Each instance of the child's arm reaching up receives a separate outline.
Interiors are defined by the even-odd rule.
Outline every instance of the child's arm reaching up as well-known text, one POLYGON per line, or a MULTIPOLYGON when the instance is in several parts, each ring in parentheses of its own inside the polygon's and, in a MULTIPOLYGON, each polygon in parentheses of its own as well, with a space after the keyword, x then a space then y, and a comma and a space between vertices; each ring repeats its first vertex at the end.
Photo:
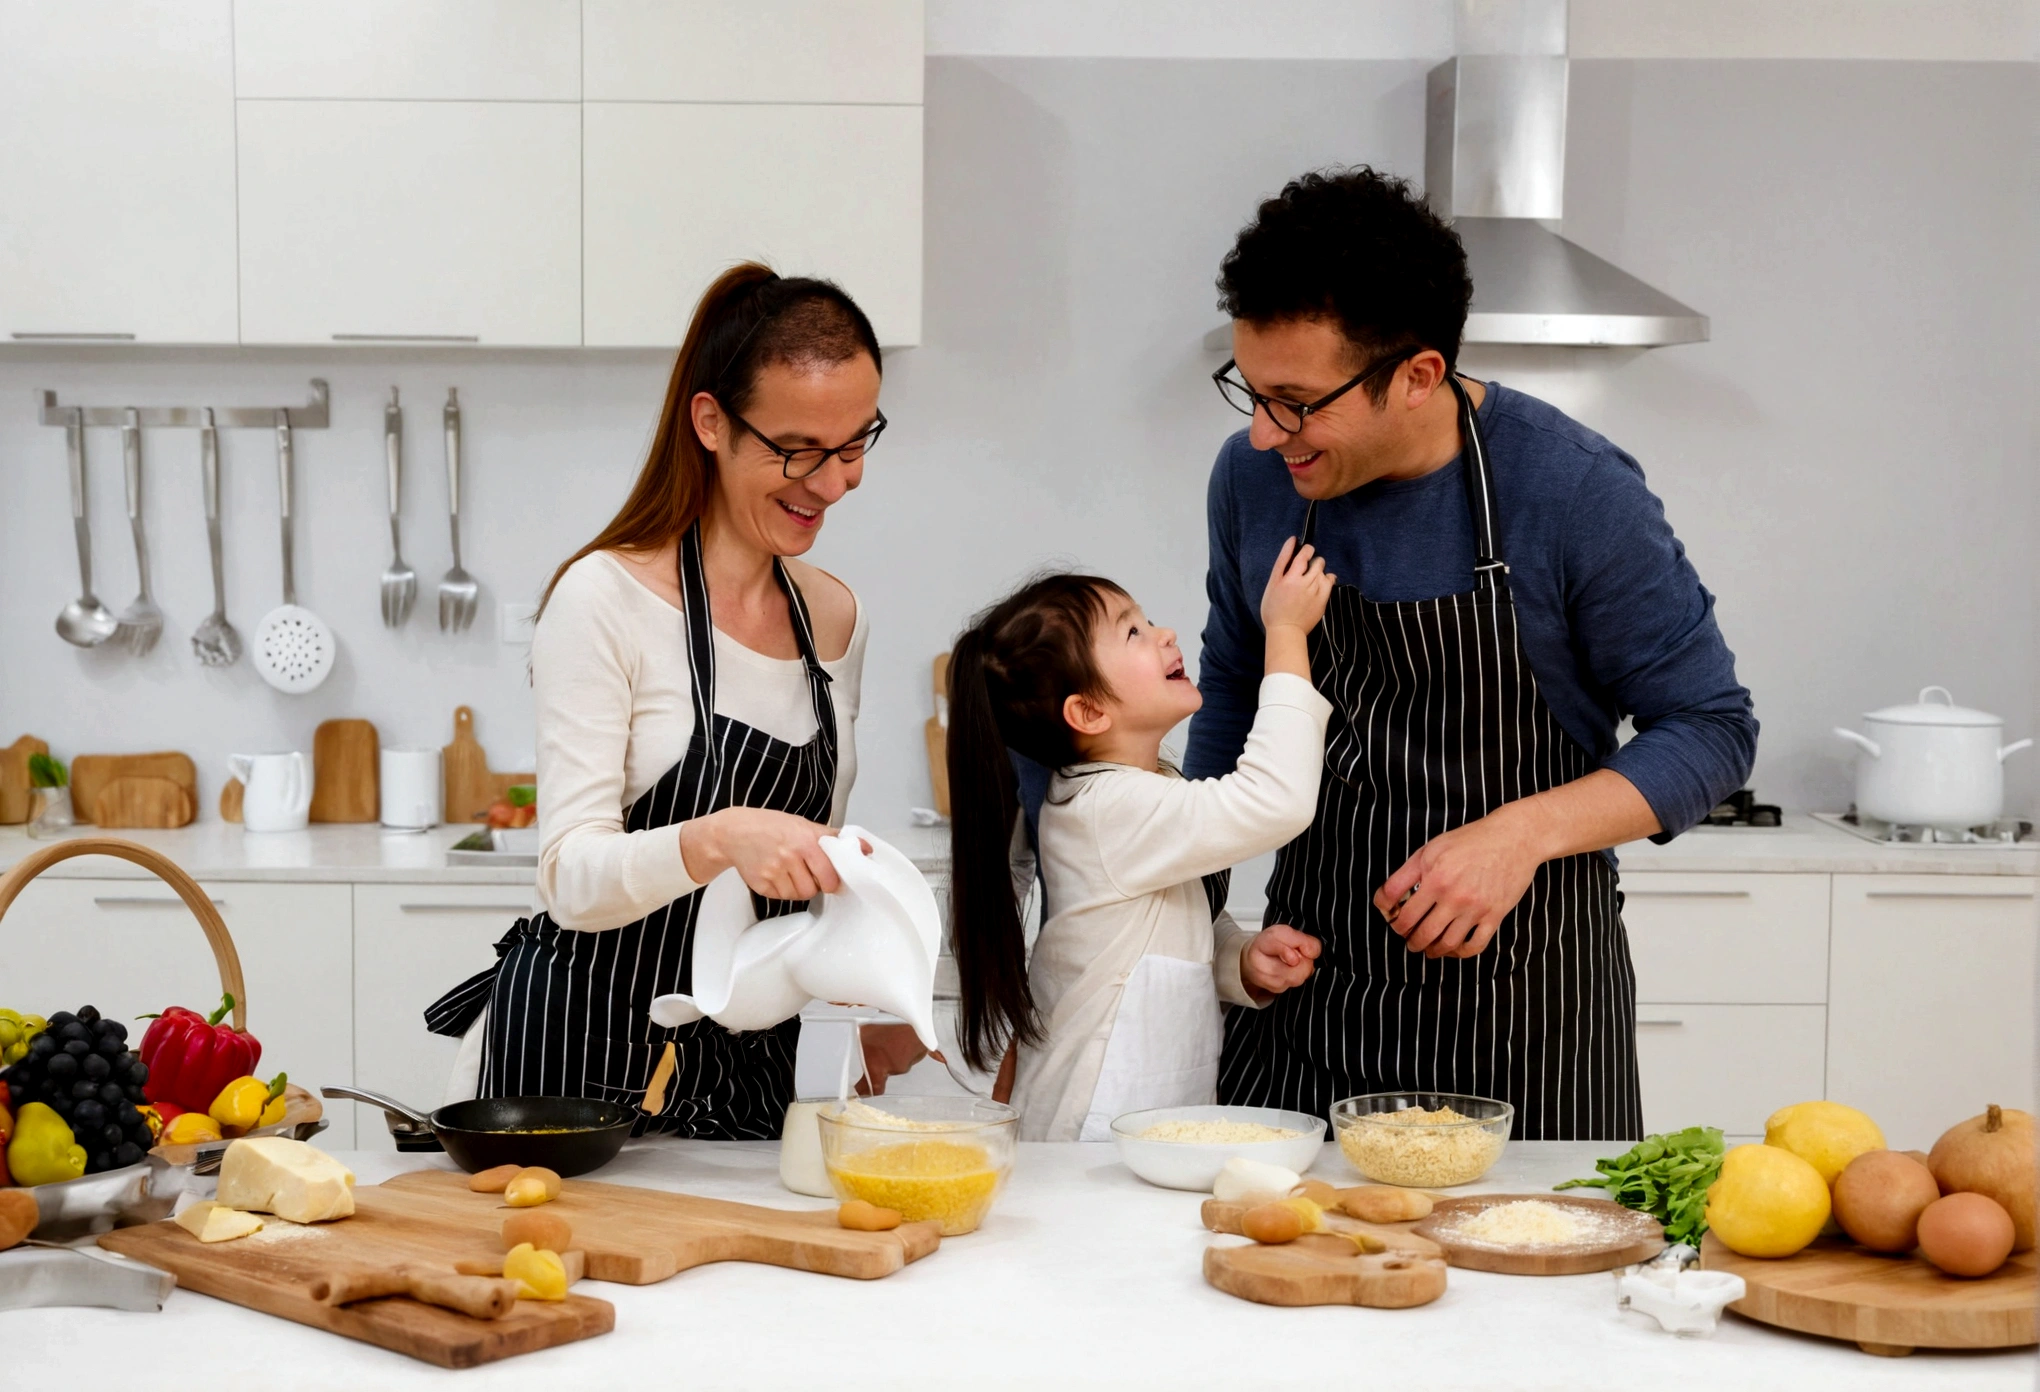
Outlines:
POLYGON ((1323 558, 1307 543, 1299 547, 1293 537, 1285 542, 1277 558, 1261 602, 1261 615, 1266 636, 1264 674, 1288 673, 1309 680, 1311 675, 1307 636, 1321 619, 1337 577, 1326 570, 1323 558))

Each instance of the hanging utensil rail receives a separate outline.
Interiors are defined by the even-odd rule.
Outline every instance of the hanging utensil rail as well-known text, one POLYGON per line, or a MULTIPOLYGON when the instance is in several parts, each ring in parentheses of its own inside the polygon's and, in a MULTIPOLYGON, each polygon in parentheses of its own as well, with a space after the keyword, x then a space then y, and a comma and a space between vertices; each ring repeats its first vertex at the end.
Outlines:
POLYGON ((40 425, 63 428, 78 423, 79 413, 86 427, 120 427, 136 423, 145 428, 204 428, 208 408, 212 414, 211 424, 222 429, 275 429, 279 414, 286 413, 292 430, 328 428, 329 422, 329 387, 324 379, 311 379, 311 399, 308 405, 287 408, 269 407, 90 407, 60 406, 55 391, 40 390, 40 425), (130 420, 131 409, 137 419, 130 420))

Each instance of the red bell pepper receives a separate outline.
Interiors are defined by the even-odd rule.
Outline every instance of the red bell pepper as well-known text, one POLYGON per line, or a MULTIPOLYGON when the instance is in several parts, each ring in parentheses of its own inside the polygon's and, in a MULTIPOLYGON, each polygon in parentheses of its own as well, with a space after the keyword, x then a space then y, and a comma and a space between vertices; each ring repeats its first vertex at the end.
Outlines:
POLYGON ((203 1114, 227 1083, 255 1072, 262 1046, 253 1036, 219 1022, 234 1006, 232 994, 225 995, 219 1008, 208 1017, 174 1005, 161 1013, 145 1032, 138 1053, 149 1072, 142 1091, 151 1103, 166 1103, 203 1114))

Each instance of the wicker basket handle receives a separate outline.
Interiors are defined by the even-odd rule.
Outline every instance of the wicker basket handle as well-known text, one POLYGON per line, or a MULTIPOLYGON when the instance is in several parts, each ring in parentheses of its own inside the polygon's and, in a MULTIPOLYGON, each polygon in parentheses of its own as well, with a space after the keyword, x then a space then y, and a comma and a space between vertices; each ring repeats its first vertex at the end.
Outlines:
POLYGON ((172 860, 151 848, 121 838, 89 837, 53 842, 30 853, 0 876, 0 918, 4 915, 21 891, 46 869, 65 860, 86 855, 102 855, 123 859, 150 871, 176 892, 198 920, 214 955, 223 990, 233 996, 232 1023, 236 1030, 245 1031, 246 990, 237 951, 222 917, 199 885, 172 860))

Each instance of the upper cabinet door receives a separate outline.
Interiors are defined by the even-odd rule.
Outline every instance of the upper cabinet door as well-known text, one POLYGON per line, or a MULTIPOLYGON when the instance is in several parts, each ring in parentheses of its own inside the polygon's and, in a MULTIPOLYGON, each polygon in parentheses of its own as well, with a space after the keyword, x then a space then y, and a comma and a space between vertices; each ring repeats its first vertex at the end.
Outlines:
POLYGON ((235 0, 234 43, 239 98, 575 101, 581 96, 580 0, 277 0, 235 0))
POLYGON ((583 0, 586 100, 921 104, 924 21, 923 0, 748 0, 742 4, 665 0, 583 0))
POLYGON ((505 346, 574 345, 581 341, 580 148, 581 109, 577 104, 378 101, 243 101, 239 103, 242 339, 250 343, 315 343, 407 339, 505 346))
POLYGON ((591 346, 674 346, 682 340, 696 300, 716 275, 736 261, 762 258, 783 274, 834 279, 863 306, 884 346, 912 345, 920 341, 922 229, 922 109, 917 106, 806 106, 589 103, 586 107, 586 342, 591 346))
POLYGON ((229 0, 0 0, 0 302, 0 341, 80 336, 167 343, 230 343, 236 341, 233 41, 229 0))

